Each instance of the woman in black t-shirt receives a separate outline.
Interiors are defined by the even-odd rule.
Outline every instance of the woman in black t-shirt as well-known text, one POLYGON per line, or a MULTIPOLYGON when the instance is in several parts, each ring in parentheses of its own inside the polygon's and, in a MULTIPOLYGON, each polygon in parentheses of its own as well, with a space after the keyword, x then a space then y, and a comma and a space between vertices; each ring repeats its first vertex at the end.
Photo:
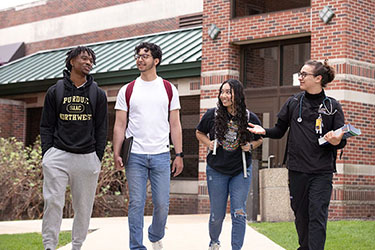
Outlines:
POLYGON ((261 145, 263 139, 258 135, 254 135, 247 131, 247 123, 249 122, 260 125, 260 121, 256 115, 246 109, 242 83, 234 79, 229 79, 221 85, 219 92, 217 108, 210 109, 205 113, 197 127, 196 135, 198 140, 209 148, 210 152, 207 156, 207 167, 206 171, 208 191, 210 200, 210 212, 209 229, 210 239, 209 250, 219 249, 220 245, 219 238, 221 231, 223 221, 225 217, 228 194, 230 195, 232 226, 232 250, 238 250, 242 248, 246 226, 246 201, 250 187, 251 181, 251 150, 261 145), (246 167, 246 172, 244 172, 242 152, 245 151, 246 167), (216 144, 216 154, 213 153, 216 144))

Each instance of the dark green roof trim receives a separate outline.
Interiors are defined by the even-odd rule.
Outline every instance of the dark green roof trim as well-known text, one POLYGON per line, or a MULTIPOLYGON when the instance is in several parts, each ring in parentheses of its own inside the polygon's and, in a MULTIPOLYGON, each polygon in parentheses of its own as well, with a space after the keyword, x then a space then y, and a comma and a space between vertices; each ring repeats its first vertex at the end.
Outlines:
MULTIPOLYGON (((166 79, 178 78, 193 77, 199 77, 201 72, 201 61, 196 61, 198 62, 193 62, 177 64, 167 65, 162 65, 157 68, 158 75, 166 79)), ((106 73, 98 74, 94 74, 95 81, 98 82, 99 86, 119 84, 124 84, 135 79, 135 78, 139 76, 139 72, 138 69, 132 69, 130 70, 122 71, 106 73)))
MULTIPOLYGON (((49 87, 56 83, 57 80, 62 78, 55 79, 48 79, 39 81, 27 82, 15 83, 0 85, 0 97, 3 96, 23 94, 29 93, 42 92, 46 91, 49 87)), ((193 77, 199 77, 201 70, 201 63, 199 60, 198 62, 182 63, 180 64, 160 66, 157 70, 158 71, 158 75, 166 79, 180 78, 193 77)), ((138 77, 139 73, 138 69, 133 69, 129 70, 123 71, 104 73, 98 74, 92 74, 95 80, 99 86, 122 84, 128 83, 138 77)))
MULTIPOLYGON (((106 85, 123 84, 136 78, 139 74, 133 57, 134 51, 134 47, 141 42, 145 41, 157 43, 162 49, 163 53, 162 63, 157 70, 159 75, 167 79, 189 77, 199 77, 201 72, 202 32, 201 26, 196 28, 186 29, 148 35, 140 37, 136 37, 87 45, 95 51, 97 58, 97 64, 93 69, 91 73, 99 85, 106 85)), ((0 67, 0 96, 5 96, 45 91, 58 80, 62 78, 62 72, 65 66, 65 54, 71 48, 64 48, 55 50, 39 52, 0 67)))
POLYGON ((51 86, 56 83, 57 79, 49 79, 47 80, 38 81, 32 82, 28 82, 16 83, 0 85, 0 97, 5 96, 23 94, 39 92, 43 92, 45 91, 51 86))

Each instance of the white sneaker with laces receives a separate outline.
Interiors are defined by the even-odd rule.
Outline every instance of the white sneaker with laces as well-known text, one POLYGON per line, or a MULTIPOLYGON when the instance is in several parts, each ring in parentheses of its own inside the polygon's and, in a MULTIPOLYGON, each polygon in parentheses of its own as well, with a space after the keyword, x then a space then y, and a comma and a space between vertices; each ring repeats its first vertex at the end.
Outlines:
POLYGON ((152 244, 153 250, 163 250, 163 245, 161 240, 160 240, 156 242, 152 242, 152 244))
POLYGON ((219 250, 220 246, 218 243, 213 243, 209 248, 208 250, 219 250))

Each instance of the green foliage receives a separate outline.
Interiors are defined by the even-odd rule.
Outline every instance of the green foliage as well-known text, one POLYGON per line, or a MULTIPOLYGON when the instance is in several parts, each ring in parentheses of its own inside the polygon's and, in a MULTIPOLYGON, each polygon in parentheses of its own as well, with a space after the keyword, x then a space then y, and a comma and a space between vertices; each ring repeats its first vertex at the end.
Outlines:
MULTIPOLYGON (((40 219, 43 215, 43 205, 44 205, 42 193, 43 182, 42 159, 42 155, 40 137, 38 136, 35 143, 31 146, 25 148, 23 143, 18 141, 14 138, 0 138, 0 220, 33 219, 40 219)), ((125 195, 123 202, 127 203, 125 170, 116 170, 114 166, 113 157, 112 144, 108 141, 102 161, 102 167, 98 183, 93 212, 93 216, 104 216, 108 214, 111 208, 106 199, 111 195, 125 195)), ((65 197, 65 204, 62 217, 67 218, 72 217, 74 212, 72 206, 70 187, 68 185, 65 197)))
POLYGON ((0 217, 10 215, 6 218, 10 220, 17 219, 32 219, 41 218, 43 210, 42 187, 41 153, 40 140, 38 137, 34 145, 25 148, 22 142, 18 142, 15 138, 7 138, 9 139, 0 138, 0 188, 1 192, 0 197, 0 217))
POLYGON ((93 216, 105 216, 109 215, 112 208, 111 202, 108 202, 108 197, 113 196, 118 196, 122 195, 126 198, 121 201, 126 204, 128 200, 128 196, 126 190, 126 184, 125 169, 120 170, 116 170, 113 159, 112 143, 108 141, 106 147, 102 161, 102 167, 101 172, 99 176, 94 205, 93 216))
MULTIPOLYGON (((335 250, 339 249, 352 250, 372 250, 375 244, 375 240, 373 234, 375 231, 375 221, 329 221, 327 227, 327 237, 325 247, 326 250, 335 250)), ((293 250, 298 248, 298 239, 294 224, 293 222, 286 222, 270 223, 265 222, 261 223, 252 223, 249 225, 287 250, 293 250)))
MULTIPOLYGON (((24 234, 8 234, 0 235, 0 249, 5 250, 38 250, 43 249, 42 237, 40 233, 26 233, 24 234)), ((64 245, 68 244, 71 240, 71 232, 67 232, 63 231, 65 232, 60 232, 59 238, 59 242, 58 247, 64 246, 64 245)))

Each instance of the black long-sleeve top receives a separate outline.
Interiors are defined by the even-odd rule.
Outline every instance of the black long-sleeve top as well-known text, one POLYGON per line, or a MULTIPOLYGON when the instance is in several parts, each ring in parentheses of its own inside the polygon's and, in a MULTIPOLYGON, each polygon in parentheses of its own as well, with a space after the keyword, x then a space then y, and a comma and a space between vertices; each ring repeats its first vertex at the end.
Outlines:
POLYGON ((334 146, 330 144, 319 145, 318 139, 329 131, 338 129, 344 125, 344 115, 340 103, 332 98, 327 99, 323 89, 321 93, 313 95, 306 92, 302 92, 288 99, 279 112, 277 122, 273 128, 266 129, 266 133, 264 137, 268 137, 276 139, 283 137, 289 127, 290 129, 287 146, 287 166, 289 170, 297 171, 307 173, 331 173, 336 171, 336 161, 337 149, 343 148, 346 144, 346 139, 342 140, 339 145, 334 146), (322 134, 317 133, 315 128, 316 120, 319 116, 320 112, 323 121, 322 134), (330 101, 332 104, 332 109, 327 112, 323 112, 321 107, 324 99, 327 106, 330 110, 330 101), (300 115, 300 106, 302 104, 301 114, 302 122, 297 121, 300 115), (330 111, 335 114, 329 115, 330 111))
POLYGON ((64 71, 64 92, 61 100, 57 100, 56 89, 56 84, 50 87, 47 92, 44 103, 40 128, 42 151, 43 155, 51 146, 73 153, 82 153, 80 154, 95 152, 100 160, 103 157, 106 144, 107 132, 107 99, 104 91, 98 87, 94 81, 92 76, 88 75, 86 84, 78 89, 70 79, 70 75, 68 71, 64 71), (96 101, 90 100, 90 88, 96 88, 96 101), (91 106, 95 103, 95 107, 91 106))

